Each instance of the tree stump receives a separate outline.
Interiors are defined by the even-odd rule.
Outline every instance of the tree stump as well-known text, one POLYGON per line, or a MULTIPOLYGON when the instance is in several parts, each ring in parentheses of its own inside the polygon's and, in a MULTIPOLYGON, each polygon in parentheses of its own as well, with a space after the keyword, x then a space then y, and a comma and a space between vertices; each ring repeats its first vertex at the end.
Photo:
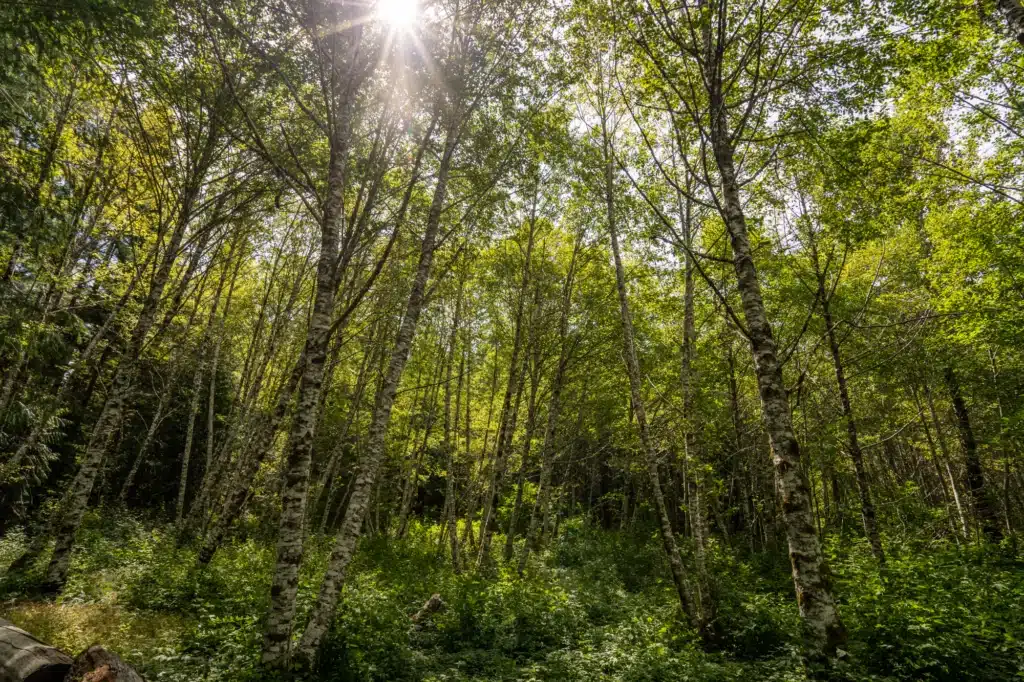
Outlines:
POLYGON ((416 614, 413 615, 410 619, 414 629, 422 629, 425 624, 426 619, 436 612, 442 609, 446 606, 438 593, 435 593, 426 601, 416 614))
POLYGON ((72 664, 72 659, 60 650, 44 643, 7 620, 0 619, 0 682, 63 682, 72 664))
POLYGON ((143 678, 129 665, 113 653, 98 645, 93 645, 77 656, 66 677, 63 682, 145 682, 143 678))

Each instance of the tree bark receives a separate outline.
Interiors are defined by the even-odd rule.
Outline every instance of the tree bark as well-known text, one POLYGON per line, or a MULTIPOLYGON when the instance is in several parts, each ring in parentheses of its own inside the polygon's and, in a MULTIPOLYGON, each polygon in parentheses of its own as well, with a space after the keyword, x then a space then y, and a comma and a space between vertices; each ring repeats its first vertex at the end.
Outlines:
MULTIPOLYGON (((440 377, 445 370, 446 360, 442 360, 436 367, 437 373, 431 375, 430 386, 425 393, 421 411, 424 415, 424 428, 421 442, 412 457, 405 480, 402 493, 396 538, 401 540, 406 534, 413 501, 418 490, 423 458, 425 457, 431 433, 436 422, 437 394, 440 388, 440 377)), ((443 341, 436 355, 443 352, 443 341)))
MULTIPOLYGON (((688 196, 677 190, 677 200, 684 243, 684 311, 680 374, 683 402, 684 434, 683 442, 684 446, 683 474, 691 473, 692 489, 686 485, 683 490, 689 497, 686 505, 694 540, 696 573, 697 577, 694 609, 699 623, 710 623, 714 618, 714 607, 711 595, 711 580, 707 570, 706 553, 708 531, 706 517, 705 473, 696 417, 697 379, 694 363, 696 354, 695 292, 693 248, 694 242, 694 224, 692 204, 688 196), (695 472, 688 466, 691 459, 698 465, 695 472)), ((677 131, 677 144, 682 152, 682 142, 677 131)), ((691 177, 687 172, 686 181, 687 187, 692 184, 691 177)))
POLYGON ((496 449, 488 487, 484 495, 481 519, 480 546, 477 562, 478 569, 488 559, 492 521, 501 491, 509 451, 515 429, 516 415, 521 378, 520 369, 523 340, 523 316, 530 283, 530 273, 537 221, 537 208, 539 189, 539 176, 534 191, 528 227, 527 242, 516 310, 514 317, 514 333, 512 353, 509 365, 509 376, 502 404, 502 417, 496 441, 496 449), (515 398, 516 405, 511 404, 515 398))
POLYGON ((268 416, 263 424, 256 428, 253 437, 254 443, 240 455, 240 460, 234 474, 227 484, 227 489, 220 507, 219 513, 205 539, 196 560, 201 566, 209 563, 227 534, 231 526, 241 512, 250 489, 262 463, 270 451, 279 426, 287 412, 303 372, 306 358, 303 352, 298 359, 286 383, 280 389, 273 412, 268 416))
MULTIPOLYGON (((531 333, 532 359, 530 373, 530 389, 527 404, 527 419, 525 427, 521 461, 517 479, 516 495, 509 521, 503 555, 506 562, 511 560, 514 552, 514 544, 522 505, 526 474, 529 467, 533 436, 536 428, 537 395, 540 383, 541 357, 540 348, 536 338, 536 321, 534 318, 531 322, 531 333)), ((532 317, 536 316, 540 301, 536 301, 532 317)))
POLYGON ((334 279, 339 235, 344 217, 345 167, 347 160, 347 129, 351 122, 345 121, 344 141, 335 140, 332 144, 328 194, 321 231, 321 249, 316 278, 316 293, 308 330, 304 354, 305 358, 298 388, 286 459, 284 484, 281 494, 281 505, 274 576, 271 589, 271 603, 267 617, 263 641, 262 662, 266 665, 275 665, 287 658, 290 646, 299 568, 302 559, 304 522, 314 434, 318 412, 317 405, 321 390, 335 299, 334 279))
POLYGON ((167 389, 162 393, 157 407, 135 459, 123 484, 119 496, 120 503, 124 504, 131 489, 138 471, 155 436, 164 418, 164 412, 170 397, 171 390, 167 389))
POLYGON ((778 491, 780 495, 798 606, 804 622, 808 652, 813 659, 832 655, 847 637, 833 597, 827 567, 814 526, 809 488, 801 466, 799 445, 793 430, 790 407, 772 329, 767 317, 749 239, 734 163, 734 154, 727 124, 721 72, 710 74, 709 88, 711 117, 710 136, 721 185, 720 208, 732 248, 733 262, 754 362, 764 419, 771 444, 778 491))
POLYGON ((567 273, 563 283, 559 327, 559 356, 553 379, 543 442, 541 450, 541 467, 536 500, 532 509, 525 543, 518 564, 518 572, 521 577, 525 570, 530 553, 539 551, 544 525, 548 518, 551 494, 551 483, 554 455, 554 445, 561 408, 561 397, 565 382, 567 370, 572 351, 568 338, 568 325, 572 302, 572 295, 576 272, 577 262, 580 253, 584 232, 577 233, 567 273))
POLYGON ((92 645, 78 655, 66 677, 64 682, 146 682, 134 669, 115 654, 98 645, 92 645))
POLYGON ((328 520, 337 479, 337 472, 341 457, 343 448, 353 425, 357 419, 370 373, 369 368, 374 365, 378 356, 382 355, 383 344, 378 343, 364 353, 363 359, 358 373, 347 416, 337 442, 319 485, 320 494, 323 511, 319 527, 319 532, 324 534, 328 520))
POLYGON ((153 276, 149 291, 141 309, 128 343, 119 356, 110 391, 95 425, 84 455, 82 463, 63 501, 61 518, 57 526, 56 543, 46 574, 44 590, 60 593, 66 581, 74 539, 86 510, 95 480, 102 466, 110 440, 121 419, 123 408, 131 393, 135 371, 148 335, 155 322, 162 296, 169 280, 186 232, 192 220, 206 175, 213 162, 216 149, 220 138, 221 108, 224 104, 222 91, 209 109, 209 121, 197 160, 181 191, 180 204, 164 254, 153 276))
POLYGON ((444 442, 443 446, 446 456, 446 480, 445 497, 447 505, 444 522, 448 532, 453 571, 457 575, 461 573, 457 523, 457 502, 455 488, 455 452, 457 448, 459 417, 465 360, 467 348, 462 354, 456 390, 454 427, 451 416, 451 391, 452 369, 461 321, 464 285, 466 273, 463 267, 456 300, 448 346, 448 357, 445 382, 444 409, 444 442))
POLYGON ((616 286, 622 330, 623 354, 630 386, 630 395, 655 504, 663 547, 668 560, 677 594, 683 612, 691 621, 695 618, 686 575, 673 530, 661 483, 658 456, 650 436, 641 386, 640 368, 636 353, 631 313, 629 305, 624 271, 617 232, 614 187, 614 170, 607 111, 602 108, 607 103, 602 100, 601 121, 602 147, 604 166, 604 194, 607 224, 611 241, 616 277, 616 286))
POLYGON ((831 297, 826 287, 825 274, 821 268, 817 248, 812 235, 811 240, 812 255, 818 287, 817 294, 820 303, 842 407, 847 427, 847 444, 850 457, 853 462, 861 505, 862 524, 873 554, 880 567, 885 568, 885 555, 880 535, 868 476, 859 442, 857 424, 852 408, 841 351, 835 330, 835 325, 831 313, 831 297))
MULTIPOLYGON (((192 446, 194 438, 195 423, 202 395, 203 377, 205 366, 205 361, 200 361, 199 365, 194 372, 191 399, 189 406, 186 434, 182 455, 176 506, 175 524, 178 529, 182 526, 192 446)), ((200 354, 205 349, 200 348, 200 354)))
POLYGON ((982 466, 979 458, 967 407, 962 395, 959 381, 952 366, 947 365, 944 370, 944 378, 951 397, 954 413, 956 417, 959 436, 964 450, 967 483, 971 494, 971 503, 984 535, 989 542, 998 543, 1002 537, 1001 529, 987 489, 982 466))
MULTIPOLYGON (((352 486, 348 504, 310 620, 298 646, 298 653, 307 659, 312 659, 329 627, 347 569, 353 555, 385 451, 385 442, 395 396, 410 354, 415 333, 425 300, 427 284, 438 242, 442 213, 447 196, 447 185, 461 125, 453 121, 447 128, 433 195, 421 244, 418 263, 403 317, 398 331, 386 374, 376 397, 363 460, 352 486)), ((402 216, 410 198, 411 185, 403 199, 402 216)), ((414 178, 417 174, 424 144, 415 163, 414 178)), ((428 140, 434 126, 432 121, 427 133, 428 140)))
POLYGON ((72 659, 63 652, 42 642, 35 637, 8 621, 0 618, 0 680, 15 682, 29 681, 38 682, 62 682, 71 668, 72 659))

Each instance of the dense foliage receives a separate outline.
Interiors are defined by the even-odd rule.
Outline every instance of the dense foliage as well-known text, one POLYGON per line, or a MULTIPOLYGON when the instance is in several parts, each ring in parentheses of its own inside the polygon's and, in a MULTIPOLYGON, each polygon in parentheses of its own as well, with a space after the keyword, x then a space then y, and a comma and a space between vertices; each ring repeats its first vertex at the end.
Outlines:
POLYGON ((5 617, 70 650, 102 639, 153 679, 491 680, 1010 679, 1024 674, 1024 570, 1018 559, 1024 500, 1020 455, 1024 442, 1024 7, 1016 0, 842 3, 822 1, 510 0, 75 0, 0 5, 0 563, 5 617))

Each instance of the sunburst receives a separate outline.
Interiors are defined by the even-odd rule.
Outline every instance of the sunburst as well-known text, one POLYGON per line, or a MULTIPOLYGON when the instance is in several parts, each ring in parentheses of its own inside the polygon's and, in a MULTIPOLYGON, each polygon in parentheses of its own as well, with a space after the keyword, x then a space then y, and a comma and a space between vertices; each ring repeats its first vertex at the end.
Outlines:
POLYGON ((419 4, 417 0, 377 0, 376 7, 374 13, 375 18, 396 30, 408 31, 415 25, 419 16, 419 4))

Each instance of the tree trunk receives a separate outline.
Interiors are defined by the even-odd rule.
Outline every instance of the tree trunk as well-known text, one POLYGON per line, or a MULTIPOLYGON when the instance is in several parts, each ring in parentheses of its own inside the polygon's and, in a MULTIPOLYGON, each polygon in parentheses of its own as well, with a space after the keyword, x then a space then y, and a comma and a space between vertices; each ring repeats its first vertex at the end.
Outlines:
POLYGON ((523 343, 523 316, 530 283, 531 265, 537 222, 537 207, 539 190, 539 176, 534 191, 528 227, 527 242, 516 310, 514 317, 514 334, 512 352, 509 364, 509 376, 502 404, 502 417, 497 437, 495 455, 488 487, 484 495, 481 520, 480 547, 477 562, 478 569, 488 559, 492 531, 491 527, 501 492, 503 478, 515 427, 521 379, 520 368, 523 343), (513 399, 517 402, 513 408, 513 399))
POLYGON ((143 441, 121 489, 119 496, 120 504, 125 504, 128 495, 134 483, 134 480, 150 446, 164 418, 164 412, 170 397, 171 390, 169 389, 162 394, 156 410, 152 418, 143 441))
POLYGON ((289 652, 298 583, 298 573, 303 551, 304 514, 306 509, 309 472, 312 459, 313 440, 318 413, 317 406, 321 391, 326 355, 334 309, 336 291, 333 285, 338 251, 338 240, 344 219, 345 165, 347 161, 348 127, 351 121, 345 120, 342 140, 333 140, 328 181, 328 195, 321 228, 321 244, 316 280, 316 292, 305 345, 305 360, 299 383, 285 463, 274 576, 271 589, 271 604, 268 612, 263 640, 262 661, 265 665, 275 665, 286 658, 289 652))
MULTIPOLYGON (((352 558, 385 451, 385 442, 395 396, 410 354, 415 333, 425 300, 427 284, 438 242, 442 213, 447 195, 447 184, 458 139, 459 125, 453 122, 446 130, 444 149, 436 177, 434 191, 421 244, 419 259, 406 307, 384 379, 376 397, 363 460, 352 485, 348 504, 310 620, 298 647, 300 655, 311 660, 330 624, 345 577, 346 570, 352 558)), ((412 188, 410 183, 399 212, 402 217, 409 201, 412 188)), ((417 174, 425 143, 415 163, 414 178, 417 174)), ((433 122, 427 130, 427 140, 433 131, 433 122)))
POLYGON ((811 247, 818 287, 817 293, 821 308, 840 397, 840 401, 847 426, 848 449, 854 468, 861 504, 862 523, 873 554, 880 567, 885 568, 885 556, 878 527, 868 476, 858 438, 857 424, 853 412, 840 347, 835 331, 835 325, 831 314, 830 295, 826 288, 825 275, 820 266, 817 248, 812 236, 811 247))
POLYGON ((640 368, 635 349, 632 320, 617 232, 614 190, 614 170, 610 135, 608 129, 608 111, 601 110, 602 147, 604 166, 604 189, 606 208, 606 218, 610 236, 616 276, 616 286, 622 330, 623 354, 630 386, 630 395, 645 461, 651 484, 663 547, 668 559, 678 598, 683 612, 691 620, 695 619, 685 572, 672 527, 661 484, 657 451, 650 437, 641 386, 640 368))
POLYGON ((541 535, 549 513, 554 452, 554 444, 561 407, 561 397, 568 365, 572 350, 568 342, 568 325, 572 302, 572 295, 577 263, 581 249, 584 232, 580 231, 576 236, 567 274, 563 283, 559 327, 559 356, 552 382, 551 395, 548 406, 547 420, 541 452, 541 469, 535 503, 532 509, 525 543, 518 564, 518 573, 522 577, 530 554, 540 549, 541 535))
POLYGON ((377 357, 383 354, 383 345, 378 343, 373 346, 372 350, 365 352, 356 381, 347 417, 332 453, 324 474, 319 484, 320 494, 323 511, 319 527, 319 533, 325 533, 337 478, 337 470, 341 459, 342 449, 358 416, 366 386, 370 375, 369 368, 374 365, 377 357))
MULTIPOLYGON (((194 373, 190 404, 189 407, 185 441, 182 456, 176 507, 175 526, 180 529, 182 525, 190 464, 192 445, 194 439, 195 423, 202 395, 203 375, 205 362, 201 361, 194 373)), ((201 354, 204 349, 200 349, 201 354)))
POLYGON ((838 646, 846 640, 846 633, 833 597, 827 567, 814 526, 809 488, 801 466, 799 445, 793 430, 789 403, 772 329, 766 314, 743 211, 728 128, 720 73, 711 77, 710 94, 712 147, 721 182, 720 206, 732 249, 733 261, 757 378, 763 414, 771 444, 778 491, 780 495, 797 600, 805 626, 807 646, 812 659, 833 655, 838 646))
POLYGON ((177 215, 161 261, 153 276, 148 294, 140 311, 129 341, 119 357, 108 397, 96 422, 81 465, 62 503, 61 518, 57 526, 56 543, 46 574, 45 590, 55 592, 61 591, 66 581, 74 540, 85 512, 96 477, 102 466, 111 437, 120 422, 123 408, 131 393, 135 371, 148 335, 154 324, 164 290, 169 280, 186 232, 193 216, 206 173, 212 164, 219 137, 221 96, 209 111, 209 121, 201 151, 182 191, 177 215))
POLYGON ((457 448, 459 416, 461 404, 461 391, 468 347, 462 353, 457 384, 455 391, 456 398, 454 426, 451 417, 451 391, 452 369, 461 320, 464 287, 466 274, 464 267, 459 282, 459 290, 457 296, 448 346, 448 355, 445 382, 444 409, 444 442, 443 446, 446 456, 446 479, 445 496, 447 508, 443 519, 449 538, 453 571, 457 575, 461 573, 457 523, 457 502, 455 488, 455 452, 457 448))
MULTIPOLYGON (((413 502, 419 487, 419 480, 423 459, 426 455, 429 439, 436 421, 436 408, 437 396, 440 386, 440 379, 445 367, 445 360, 436 366, 437 372, 431 375, 430 386, 421 406, 421 410, 424 414, 424 430, 421 443, 411 458, 411 465, 407 473, 402 492, 397 534, 396 539, 402 539, 407 532, 409 519, 413 502)), ((443 344, 438 350, 437 356, 443 351, 443 344)))
POLYGON ((77 656, 66 678, 66 682, 145 682, 143 678, 129 665, 123 661, 120 657, 98 645, 92 645, 77 656))
POLYGON ((962 532, 965 539, 969 538, 969 530, 966 516, 953 472, 950 465, 950 456, 948 446, 934 404, 930 389, 926 383, 923 387, 933 425, 936 431, 936 436, 942 456, 943 464, 952 492, 962 532))
MULTIPOLYGON (((693 533, 697 579, 694 609, 699 623, 710 623, 714 618, 714 609, 711 594, 711 581, 707 570, 706 551, 708 529, 706 521, 705 476, 700 440, 697 434, 696 401, 697 395, 697 378, 694 366, 696 347, 694 262, 693 258, 694 230, 691 200, 680 191, 676 191, 684 244, 684 313, 680 376, 683 400, 684 436, 683 440, 684 448, 683 475, 690 473, 689 463, 691 458, 698 464, 690 476, 692 488, 684 487, 684 491, 690 498, 686 504, 693 533)), ((687 173, 687 187, 692 183, 687 173)), ((677 142, 682 152, 682 143, 677 142)))
POLYGON ((0 680, 7 682, 62 682, 71 668, 72 659, 63 652, 42 642, 27 632, 8 621, 0 618, 0 680))
MULTIPOLYGON (((526 474, 529 466, 532 443, 536 425, 537 393, 539 388, 541 363, 540 348, 535 338, 535 334, 531 332, 531 343, 533 347, 533 359, 530 374, 531 381, 527 407, 527 419, 522 450, 522 458, 517 478, 517 484, 516 495, 509 521, 503 555, 506 562, 511 560, 514 552, 514 545, 519 519, 521 512, 526 474)), ((532 320, 531 325, 531 330, 535 329, 536 320, 532 320)))
POLYGON ((516 430, 523 390, 523 380, 526 370, 526 362, 522 360, 516 381, 516 391, 509 412, 500 419, 498 437, 495 444, 496 448, 488 483, 482 502, 490 505, 490 509, 482 508, 479 536, 479 547, 476 566, 481 569, 490 558, 490 545, 496 525, 497 510, 500 503, 505 471, 508 465, 508 457, 513 436, 516 430), (506 442, 499 459, 499 448, 502 442, 506 442))
POLYGON ((998 543, 1002 537, 1001 529, 986 486, 983 469, 979 458, 967 407, 962 395, 958 379, 951 365, 944 368, 944 378, 951 397, 959 434, 965 457, 966 478, 971 495, 971 504, 980 524, 983 533, 989 542, 998 543))

